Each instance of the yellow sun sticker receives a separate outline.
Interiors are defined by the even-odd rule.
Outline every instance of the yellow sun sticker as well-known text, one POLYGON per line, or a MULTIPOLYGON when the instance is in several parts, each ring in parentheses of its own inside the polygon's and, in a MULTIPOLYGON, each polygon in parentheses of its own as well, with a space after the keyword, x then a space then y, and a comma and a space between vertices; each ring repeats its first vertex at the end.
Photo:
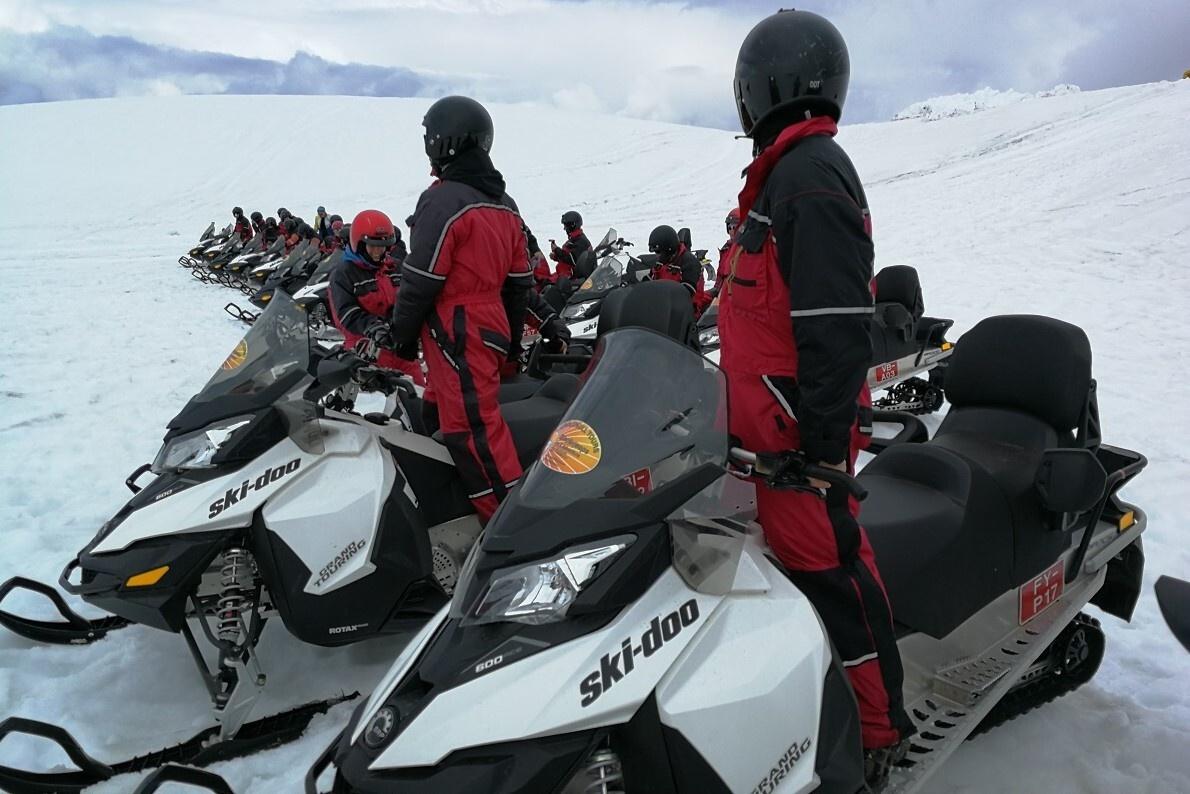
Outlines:
POLYGON ((590 290, 593 286, 593 277, 588 277, 583 283, 580 288, 582 290, 590 290))
POLYGON ((228 371, 234 370, 240 366, 246 361, 248 350, 246 340, 241 340, 221 365, 221 369, 228 371))
POLYGON ((601 443, 594 429, 584 422, 577 420, 570 420, 560 425, 552 434, 541 455, 541 462, 548 468, 556 472, 569 475, 584 474, 593 470, 600 463, 602 452, 601 443))

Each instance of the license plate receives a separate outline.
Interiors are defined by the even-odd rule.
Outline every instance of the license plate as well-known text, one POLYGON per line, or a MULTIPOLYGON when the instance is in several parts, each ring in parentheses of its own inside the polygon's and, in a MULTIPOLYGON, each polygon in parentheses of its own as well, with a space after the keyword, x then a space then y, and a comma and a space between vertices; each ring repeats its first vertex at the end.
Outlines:
POLYGON ((899 365, 897 361, 882 364, 876 367, 875 377, 876 383, 882 383, 897 376, 899 371, 899 365))
POLYGON ((1062 596, 1064 589, 1065 564, 1060 560, 1019 588, 1019 624, 1023 625, 1051 606, 1062 596))

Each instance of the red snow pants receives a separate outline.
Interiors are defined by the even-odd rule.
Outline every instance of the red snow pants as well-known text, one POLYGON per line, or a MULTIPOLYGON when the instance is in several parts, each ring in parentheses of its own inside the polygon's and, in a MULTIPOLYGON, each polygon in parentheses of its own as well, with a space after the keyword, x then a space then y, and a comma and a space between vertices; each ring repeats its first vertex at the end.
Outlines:
MULTIPOLYGON (((791 580, 813 604, 841 658, 857 698, 860 713, 862 741, 865 748, 885 747, 915 732, 902 704, 903 671, 894 633, 891 611, 866 533, 858 523, 859 504, 840 488, 828 488, 824 497, 815 491, 775 490, 756 483, 758 518, 771 549, 786 569, 791 580)), ((770 452, 800 447, 797 423, 784 406, 788 404, 770 380, 760 375, 728 373, 731 432, 748 450, 770 452)), ((853 470, 861 436, 854 431, 848 469, 853 470)))
POLYGON ((422 346, 428 370, 429 383, 437 403, 441 432, 469 497, 481 521, 486 524, 507 492, 519 481, 522 471, 510 430, 501 414, 498 397, 500 369, 508 357, 507 319, 500 298, 437 305, 428 317, 422 333, 422 346))

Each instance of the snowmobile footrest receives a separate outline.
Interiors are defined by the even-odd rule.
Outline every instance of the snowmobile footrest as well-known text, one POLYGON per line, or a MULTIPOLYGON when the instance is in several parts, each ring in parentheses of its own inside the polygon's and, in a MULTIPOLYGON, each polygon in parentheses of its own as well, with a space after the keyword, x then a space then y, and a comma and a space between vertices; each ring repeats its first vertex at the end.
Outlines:
POLYGON ((218 774, 197 768, 175 764, 168 764, 159 768, 143 780, 132 794, 150 794, 157 791, 164 783, 173 782, 204 789, 215 794, 234 794, 229 784, 218 774))
POLYGON ((130 621, 117 615, 91 620, 82 617, 69 607, 59 592, 46 584, 19 576, 11 578, 0 586, 0 603, 13 590, 26 590, 45 596, 53 603, 63 620, 47 621, 31 619, 0 609, 0 624, 19 635, 35 641, 56 644, 89 644, 102 638, 109 632, 129 625, 130 621))
MULTIPOLYGON (((159 784, 167 781, 188 782, 170 775, 193 774, 187 770, 164 772, 159 769, 171 764, 201 766, 244 756, 293 741, 301 735, 313 717, 340 703, 359 698, 359 692, 310 703, 247 723, 230 739, 218 741, 219 728, 215 726, 203 730, 184 743, 108 765, 91 758, 65 728, 47 723, 13 716, 0 723, 0 741, 10 734, 21 734, 49 739, 60 747, 78 768, 74 771, 58 772, 34 772, 0 765, 0 790, 17 794, 42 794, 46 792, 77 792, 118 775, 160 770, 156 785, 146 779, 144 791, 154 791, 159 784)), ((220 778, 226 788, 208 787, 212 792, 231 792, 220 778)), ((200 783, 205 784, 217 776, 208 774, 200 783)))

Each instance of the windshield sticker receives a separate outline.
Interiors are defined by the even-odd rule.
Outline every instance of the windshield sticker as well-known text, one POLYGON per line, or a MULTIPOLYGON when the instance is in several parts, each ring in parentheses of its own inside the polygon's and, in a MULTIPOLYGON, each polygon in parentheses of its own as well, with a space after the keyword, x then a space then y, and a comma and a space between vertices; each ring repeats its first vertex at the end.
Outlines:
POLYGON ((221 366, 221 370, 230 371, 239 367, 246 361, 248 350, 246 340, 241 340, 236 346, 226 359, 221 366))
POLYGON ((578 420, 569 420, 560 425, 553 433, 541 455, 541 462, 548 468, 559 473, 569 475, 585 474, 591 471, 599 464, 602 454, 601 443, 594 429, 585 422, 578 420))
POLYGON ((590 290, 594 284, 593 277, 588 277, 583 283, 579 290, 590 290))

